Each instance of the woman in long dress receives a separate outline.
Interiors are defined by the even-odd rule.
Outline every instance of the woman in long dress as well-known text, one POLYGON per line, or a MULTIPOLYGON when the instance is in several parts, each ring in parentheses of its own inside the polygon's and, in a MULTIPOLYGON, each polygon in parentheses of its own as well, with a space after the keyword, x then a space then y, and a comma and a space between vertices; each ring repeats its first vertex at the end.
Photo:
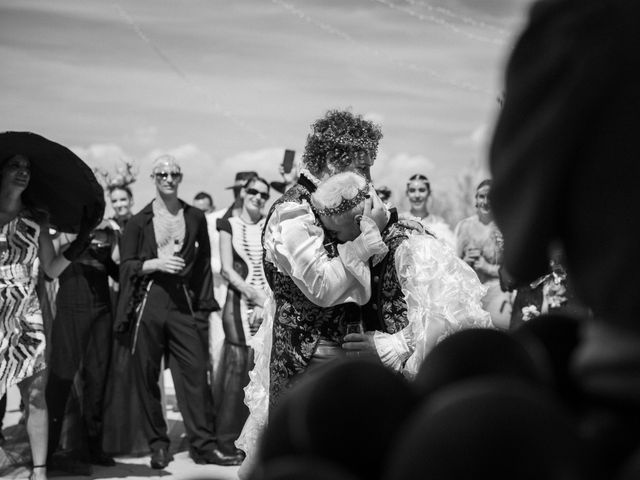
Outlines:
POLYGON ((242 190, 242 210, 239 216, 218 220, 218 227, 220 234, 221 273, 229 285, 222 315, 223 326, 225 334, 220 381, 222 386, 217 390, 221 396, 217 413, 217 426, 218 446, 223 453, 230 455, 242 455, 233 444, 240 433, 249 412, 244 402, 244 387, 249 383, 249 372, 253 367, 253 352, 247 343, 254 335, 262 322, 264 305, 267 298, 266 291, 268 287, 262 264, 262 251, 261 236, 265 221, 264 206, 269 197, 270 187, 267 181, 259 177, 254 177, 247 182, 242 190))
MULTIPOLYGON (((142 455, 147 453, 148 447, 143 428, 142 420, 139 414, 141 408, 131 360, 131 338, 126 334, 121 333, 114 336, 111 357, 111 363, 107 381, 104 405, 104 417, 103 450, 112 455, 142 455)), ((116 233, 117 245, 113 253, 113 259, 118 265, 120 261, 120 244, 127 222, 132 218, 133 194, 129 185, 136 180, 129 167, 127 175, 123 177, 117 176, 112 180, 108 180, 106 189, 108 198, 114 213, 109 219, 116 233)), ((119 282, 110 280, 113 310, 115 316, 119 286, 119 282)))
POLYGON ((46 213, 31 206, 22 197, 31 180, 31 164, 29 158, 20 154, 14 154, 0 162, 0 391, 0 397, 12 386, 18 384, 25 407, 26 425, 30 445, 33 467, 31 480, 47 479, 46 471, 48 418, 45 400, 46 372, 45 353, 46 341, 40 304, 35 290, 38 272, 38 263, 48 277, 55 278, 88 246, 89 231, 83 230, 62 254, 56 255, 50 235, 46 213))
POLYGON ((476 190, 475 199, 476 214, 461 220, 455 228, 456 248, 458 256, 474 269, 480 280, 488 289, 487 293, 483 299, 483 308, 490 312, 494 324, 500 328, 508 329, 511 313, 511 295, 507 292, 502 291, 499 279, 499 269, 502 262, 503 248, 503 237, 495 223, 489 200, 491 181, 487 179, 480 182, 476 190))
POLYGON ((455 245, 455 237, 449 226, 443 218, 429 211, 428 202, 432 193, 429 180, 424 174, 413 174, 407 182, 406 195, 410 205, 409 210, 400 214, 400 218, 413 218, 419 220, 427 229, 431 233, 437 238, 453 248, 455 245))

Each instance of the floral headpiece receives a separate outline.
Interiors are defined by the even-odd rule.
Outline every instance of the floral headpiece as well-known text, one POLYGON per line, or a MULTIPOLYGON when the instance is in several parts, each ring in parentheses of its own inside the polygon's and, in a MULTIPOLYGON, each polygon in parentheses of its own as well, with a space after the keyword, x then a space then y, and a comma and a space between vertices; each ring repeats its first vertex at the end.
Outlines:
POLYGON ((316 174, 326 166, 328 156, 331 163, 340 168, 349 165, 353 160, 356 153, 367 152, 373 159, 377 154, 378 144, 383 135, 378 125, 348 111, 332 110, 323 117, 312 124, 312 131, 307 138, 307 142, 303 156, 303 162, 308 166, 312 173, 316 174))
POLYGON ((130 184, 135 183, 138 170, 133 161, 123 160, 124 165, 117 168, 116 173, 112 175, 104 169, 99 168, 95 168, 94 171, 96 175, 102 177, 102 183, 105 188, 110 191, 119 188, 128 188, 130 184))
POLYGON ((370 190, 370 184, 367 183, 363 188, 357 190, 356 195, 351 198, 347 199, 343 197, 338 205, 334 207, 329 207, 321 209, 317 209, 317 214, 324 216, 335 216, 343 214, 352 210, 367 198, 370 190))

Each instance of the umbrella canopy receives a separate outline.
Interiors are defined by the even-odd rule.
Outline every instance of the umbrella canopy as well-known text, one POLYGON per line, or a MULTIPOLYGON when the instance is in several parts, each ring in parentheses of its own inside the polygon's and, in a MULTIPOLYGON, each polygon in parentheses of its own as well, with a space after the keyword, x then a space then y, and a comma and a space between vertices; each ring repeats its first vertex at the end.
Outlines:
POLYGON ((49 213, 51 226, 62 232, 77 233, 84 213, 93 228, 102 220, 105 208, 104 192, 90 167, 66 147, 31 132, 2 132, 0 136, 0 163, 17 154, 25 155, 31 162, 31 180, 23 195, 26 201, 33 206, 45 209, 49 213))

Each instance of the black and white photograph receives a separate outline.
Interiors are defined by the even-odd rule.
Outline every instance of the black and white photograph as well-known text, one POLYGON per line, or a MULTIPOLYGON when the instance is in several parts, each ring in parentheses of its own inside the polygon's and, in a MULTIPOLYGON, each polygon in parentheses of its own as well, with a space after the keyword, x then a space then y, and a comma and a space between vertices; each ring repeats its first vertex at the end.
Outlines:
POLYGON ((635 262, 640 202, 640 2, 621 0, 0 0, 0 479, 181 480, 634 480, 640 478, 640 278, 635 262))

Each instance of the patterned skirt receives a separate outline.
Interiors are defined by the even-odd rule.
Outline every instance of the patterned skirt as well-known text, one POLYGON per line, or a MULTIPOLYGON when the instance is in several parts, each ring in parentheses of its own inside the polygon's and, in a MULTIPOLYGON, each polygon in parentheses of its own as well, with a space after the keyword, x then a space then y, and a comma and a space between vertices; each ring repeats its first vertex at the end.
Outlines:
POLYGON ((35 289, 34 282, 0 284, 0 398, 12 386, 44 369, 46 365, 45 358, 46 339, 40 305, 35 289))

